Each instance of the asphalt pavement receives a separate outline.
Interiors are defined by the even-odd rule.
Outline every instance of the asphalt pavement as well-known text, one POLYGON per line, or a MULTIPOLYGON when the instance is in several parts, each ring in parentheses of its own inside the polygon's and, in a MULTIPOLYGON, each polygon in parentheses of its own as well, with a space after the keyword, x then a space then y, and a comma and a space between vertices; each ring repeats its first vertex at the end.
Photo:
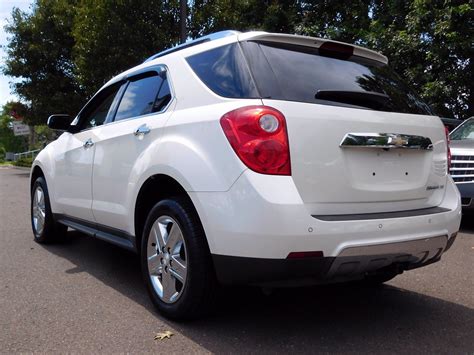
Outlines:
POLYGON ((125 353, 161 352, 182 353, 334 353, 438 353, 453 354, 474 353, 474 216, 465 216, 457 241, 439 263, 408 272, 379 288, 360 288, 345 285, 279 290, 267 297, 257 289, 228 289, 224 291, 213 315, 201 320, 184 323, 170 322, 155 312, 142 282, 138 258, 134 254, 76 232, 69 232, 69 239, 61 244, 42 246, 33 241, 29 217, 28 171, 0 166, 0 353, 25 352, 125 353), (169 330, 174 334, 168 339, 154 340, 155 334, 169 330))

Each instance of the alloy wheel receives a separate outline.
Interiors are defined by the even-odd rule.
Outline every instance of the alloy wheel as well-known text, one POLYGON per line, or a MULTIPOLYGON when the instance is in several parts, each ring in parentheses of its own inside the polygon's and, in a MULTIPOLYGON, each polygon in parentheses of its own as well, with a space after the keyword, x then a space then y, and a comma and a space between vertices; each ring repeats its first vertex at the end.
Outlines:
POLYGON ((186 284, 187 272, 187 255, 185 241, 181 230, 177 222, 172 218, 168 216, 160 216, 155 222, 152 227, 148 238, 147 249, 147 256, 148 272, 154 289, 160 299, 166 303, 173 303, 177 301, 182 293, 186 284))
POLYGON ((43 190, 41 186, 37 186, 34 191, 33 195, 32 216, 33 223, 34 229, 37 235, 41 235, 43 231, 45 223, 46 216, 45 195, 43 190))

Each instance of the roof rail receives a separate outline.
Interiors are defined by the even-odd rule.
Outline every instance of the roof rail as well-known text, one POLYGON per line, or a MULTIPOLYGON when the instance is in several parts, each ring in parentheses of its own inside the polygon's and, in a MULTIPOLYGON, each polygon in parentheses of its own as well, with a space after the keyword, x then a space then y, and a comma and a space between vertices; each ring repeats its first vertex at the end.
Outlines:
POLYGON ((144 63, 174 52, 197 45, 203 43, 214 40, 222 38, 239 34, 241 32, 230 30, 227 30, 214 33, 192 40, 155 54, 144 61, 144 63))

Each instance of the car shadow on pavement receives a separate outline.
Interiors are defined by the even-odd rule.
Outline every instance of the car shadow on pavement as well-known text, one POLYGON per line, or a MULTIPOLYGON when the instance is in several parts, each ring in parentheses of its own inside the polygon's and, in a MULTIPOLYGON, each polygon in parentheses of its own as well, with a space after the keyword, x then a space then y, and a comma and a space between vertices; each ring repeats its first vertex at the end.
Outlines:
POLYGON ((474 212, 470 211, 472 212, 467 212, 463 213, 460 229, 461 232, 465 232, 470 233, 474 232, 474 212))
MULTIPOLYGON (((438 352, 448 348, 450 353, 471 353, 474 349, 473 329, 474 325, 474 309, 418 293, 387 285, 376 288, 368 288, 345 285, 335 285, 304 288, 278 290, 266 297, 258 288, 229 288, 221 291, 215 313, 201 320, 180 323, 163 320, 183 335, 212 352, 252 353, 257 352, 395 352, 438 352)), ((77 232, 69 232, 69 240, 61 244, 46 246, 47 250, 73 263, 75 267, 65 272, 72 273, 86 272, 130 299, 148 309, 158 318, 163 318, 154 311, 141 278, 139 258, 134 254, 77 232)))

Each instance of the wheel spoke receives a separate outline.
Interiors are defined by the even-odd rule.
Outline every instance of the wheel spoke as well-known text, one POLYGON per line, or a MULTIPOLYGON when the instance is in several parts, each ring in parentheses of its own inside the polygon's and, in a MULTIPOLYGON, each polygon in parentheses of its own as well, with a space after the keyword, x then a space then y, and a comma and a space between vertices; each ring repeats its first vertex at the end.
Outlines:
POLYGON ((170 271, 172 275, 182 283, 184 284, 186 277, 187 273, 185 261, 180 258, 178 254, 177 256, 172 256, 172 266, 170 267, 170 271))
POLYGON ((39 209, 37 216, 39 220, 42 224, 44 224, 45 216, 45 214, 40 210, 39 209))
POLYGON ((156 223, 153 228, 152 230, 154 238, 154 241, 156 245, 156 248, 160 250, 161 251, 165 245, 164 238, 163 238, 161 225, 160 223, 156 223))
POLYGON ((161 268, 160 257, 158 254, 154 254, 154 255, 148 257, 148 267, 150 275, 159 275, 161 272, 161 268))
POLYGON ((39 188, 36 190, 37 194, 37 201, 36 199, 38 206, 41 206, 43 202, 43 193, 42 189, 39 188))
POLYGON ((172 275, 168 272, 163 272, 161 282, 163 291, 163 296, 162 296, 165 301, 169 302, 173 301, 173 298, 176 297, 176 289, 175 280, 170 276, 172 275))
POLYGON ((173 253, 174 253, 178 242, 182 241, 182 237, 181 230, 180 232, 178 225, 177 227, 175 223, 172 223, 171 229, 169 233, 169 235, 166 242, 165 248, 169 250, 173 253))

